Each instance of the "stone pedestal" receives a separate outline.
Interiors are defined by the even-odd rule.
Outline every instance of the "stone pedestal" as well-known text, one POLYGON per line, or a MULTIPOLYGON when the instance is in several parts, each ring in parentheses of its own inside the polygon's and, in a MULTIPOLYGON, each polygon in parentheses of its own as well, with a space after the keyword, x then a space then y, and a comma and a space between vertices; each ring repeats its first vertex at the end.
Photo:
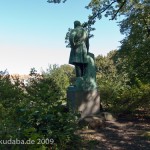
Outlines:
POLYGON ((81 118, 99 113, 100 109, 100 96, 99 92, 95 89, 88 91, 83 91, 77 90, 74 86, 70 86, 69 88, 68 86, 67 95, 67 105, 71 110, 76 111, 81 113, 81 118))

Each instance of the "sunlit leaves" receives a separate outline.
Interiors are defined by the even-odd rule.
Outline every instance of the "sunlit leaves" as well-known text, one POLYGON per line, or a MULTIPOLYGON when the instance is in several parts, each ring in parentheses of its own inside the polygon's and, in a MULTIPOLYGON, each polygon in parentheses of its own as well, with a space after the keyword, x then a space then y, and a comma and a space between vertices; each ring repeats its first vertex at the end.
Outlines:
POLYGON ((126 66, 126 71, 129 72, 131 79, 132 77, 132 81, 134 84, 135 79, 138 78, 142 81, 145 82, 150 82, 149 77, 150 79, 150 72, 149 74, 150 67, 149 69, 150 63, 149 59, 150 57, 150 47, 148 43, 150 43, 150 34, 149 32, 150 28, 149 23, 150 25, 150 9, 149 2, 147 1, 140 1, 140 3, 138 3, 134 1, 133 4, 132 9, 127 12, 126 14, 126 18, 121 21, 120 24, 120 29, 121 33, 126 34, 126 38, 120 43, 122 43, 120 51, 120 54, 123 61, 126 66), (125 59, 123 58, 126 57, 125 59))
MULTIPOLYGON (((118 18, 119 16, 123 16, 120 21, 119 24, 121 33, 125 35, 126 37, 121 41, 120 56, 121 54, 120 59, 122 59, 122 64, 126 64, 127 65, 123 65, 127 72, 129 72, 130 76, 134 77, 138 77, 143 81, 149 81, 148 79, 150 75, 149 74, 148 70, 150 65, 149 60, 149 55, 150 47, 148 43, 150 43, 150 1, 148 0, 89 0, 89 2, 86 7, 86 8, 91 10, 93 12, 88 16, 85 28, 89 31, 89 37, 93 37, 90 32, 94 30, 92 27, 95 23, 97 20, 102 18, 102 16, 108 17, 110 20, 114 20, 118 18), (146 78, 143 77, 146 76, 146 78)), ((67 40, 69 33, 68 31, 66 38, 66 40, 67 40)))

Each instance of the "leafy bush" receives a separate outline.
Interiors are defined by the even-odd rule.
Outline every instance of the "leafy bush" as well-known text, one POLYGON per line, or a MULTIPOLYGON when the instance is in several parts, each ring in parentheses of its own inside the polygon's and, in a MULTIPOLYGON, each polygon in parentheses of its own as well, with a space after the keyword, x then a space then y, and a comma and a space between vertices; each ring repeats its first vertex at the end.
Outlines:
POLYGON ((18 139, 26 141, 31 140, 38 142, 38 139, 43 139, 43 143, 39 144, 21 145, 20 144, 16 145, 0 145, 2 149, 15 149, 13 150, 20 149, 45 149, 49 148, 50 150, 53 146, 53 149, 71 149, 69 143, 73 143, 71 142, 77 139, 74 133, 77 129, 77 119, 76 114, 70 113, 66 109, 62 104, 62 100, 60 100, 62 95, 61 87, 57 83, 52 77, 48 76, 42 76, 35 73, 32 73, 30 78, 26 87, 22 90, 20 84, 12 84, 9 76, 3 76, 1 79, 1 85, 3 84, 5 88, 0 88, 5 92, 1 92, 2 98, 0 102, 0 112, 2 115, 0 118, 1 122, 0 127, 2 132, 0 133, 3 140, 14 139, 18 139), (6 93, 6 87, 10 91, 6 93), (6 105, 6 100, 8 100, 8 105, 6 105), (44 140, 49 140, 46 144, 44 140), (13 99, 13 105, 11 102, 13 99), (9 95, 10 92, 12 95, 9 95))
POLYGON ((113 105, 113 104, 116 99, 118 95, 119 91, 121 91, 127 88, 128 88, 128 83, 127 85, 128 81, 129 83, 128 74, 123 72, 122 74, 118 74, 117 68, 116 67, 112 58, 116 53, 116 51, 109 52, 107 56, 103 56, 99 55, 96 59, 97 73, 97 83, 99 91, 100 91, 101 101, 104 108, 107 109, 114 106, 113 105))
MULTIPOLYGON (((110 80, 102 78, 98 78, 97 81, 100 91, 101 100, 104 108, 112 111, 118 113, 126 113, 133 112, 137 109, 141 109, 142 108, 146 109, 150 108, 150 84, 147 84, 141 83, 138 85, 128 86, 130 85, 125 84, 125 82, 121 82, 121 78, 118 82, 118 80, 110 80)), ((118 78, 119 80, 119 77, 118 78)))
POLYGON ((138 86, 133 86, 132 88, 126 89, 125 89, 119 93, 118 92, 118 97, 114 101, 113 108, 114 106, 113 110, 117 112, 133 112, 137 109, 139 109, 143 108, 147 110, 150 108, 150 84, 144 84, 142 83, 138 86))
POLYGON ((96 58, 97 72, 97 83, 100 93, 102 105, 105 109, 108 109, 114 112, 120 113, 133 112, 137 109, 142 108, 148 108, 150 104, 150 84, 148 83, 144 83, 137 78, 134 79, 134 85, 132 80, 129 76, 128 72, 126 72, 124 68, 123 68, 118 71, 118 67, 117 69, 118 64, 120 64, 120 60, 114 60, 118 63, 114 63, 113 56, 114 56, 116 52, 112 51, 106 56, 99 56, 96 58))
POLYGON ((66 91, 69 85, 73 84, 75 79, 74 79, 75 77, 74 68, 69 65, 61 65, 60 67, 56 65, 51 66, 51 64, 45 73, 43 70, 43 76, 46 77, 50 77, 53 81, 54 79, 54 81, 57 86, 58 88, 59 86, 59 90, 61 93, 60 99, 66 99, 66 91))

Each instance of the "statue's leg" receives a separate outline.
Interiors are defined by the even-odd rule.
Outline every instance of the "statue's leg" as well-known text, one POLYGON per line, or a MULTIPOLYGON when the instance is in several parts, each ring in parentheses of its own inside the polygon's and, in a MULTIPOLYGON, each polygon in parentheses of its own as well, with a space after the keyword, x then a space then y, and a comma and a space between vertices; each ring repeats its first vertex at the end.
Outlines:
POLYGON ((81 75, 84 76, 86 71, 87 64, 85 63, 84 63, 80 65, 81 71, 81 75))
POLYGON ((87 64, 85 63, 77 63, 75 66, 76 73, 76 77, 83 77, 85 75, 87 64))
POLYGON ((80 64, 76 64, 75 67, 76 73, 76 77, 81 77, 82 75, 81 65, 80 64))

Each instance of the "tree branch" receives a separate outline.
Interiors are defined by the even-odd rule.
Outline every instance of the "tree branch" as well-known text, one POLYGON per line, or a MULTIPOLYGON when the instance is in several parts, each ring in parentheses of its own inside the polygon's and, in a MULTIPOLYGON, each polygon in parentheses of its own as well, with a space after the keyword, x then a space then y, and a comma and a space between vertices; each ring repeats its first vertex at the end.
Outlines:
POLYGON ((122 9, 126 2, 126 0, 125 0, 120 7, 112 18, 112 19, 109 20, 113 20, 117 15, 121 9, 122 9))
POLYGON ((117 1, 114 1, 103 10, 102 11, 101 8, 95 16, 93 16, 92 20, 93 20, 100 14, 106 11, 112 4, 116 2, 117 1))

